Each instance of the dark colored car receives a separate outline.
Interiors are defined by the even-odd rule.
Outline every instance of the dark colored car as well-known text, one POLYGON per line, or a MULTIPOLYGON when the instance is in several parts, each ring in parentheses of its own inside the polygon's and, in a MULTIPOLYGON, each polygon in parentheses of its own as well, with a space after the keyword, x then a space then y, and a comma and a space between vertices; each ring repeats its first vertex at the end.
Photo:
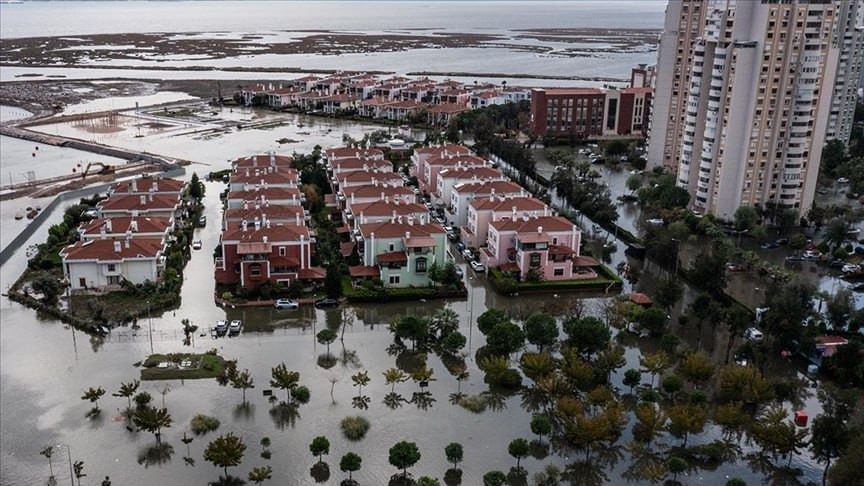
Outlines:
POLYGON ((779 247, 780 245, 776 242, 766 242, 759 246, 763 249, 775 249, 779 247))
POLYGON ((339 305, 339 301, 337 299, 327 298, 323 298, 325 299, 320 299, 314 302, 314 306, 319 309, 336 307, 339 305))

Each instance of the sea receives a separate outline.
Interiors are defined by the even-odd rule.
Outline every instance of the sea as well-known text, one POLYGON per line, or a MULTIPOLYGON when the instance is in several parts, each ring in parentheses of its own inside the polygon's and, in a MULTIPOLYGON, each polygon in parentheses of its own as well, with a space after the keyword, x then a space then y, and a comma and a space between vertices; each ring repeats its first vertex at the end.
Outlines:
MULTIPOLYGON (((527 40, 519 36, 530 29, 662 29, 665 0, 477 1, 342 1, 33 1, 0 5, 0 39, 134 33, 195 34, 200 37, 229 38, 252 34, 263 35, 266 40, 328 32, 394 34, 478 33, 502 35, 504 43, 541 45, 551 48, 545 52, 532 52, 499 45, 492 47, 417 48, 384 52, 361 52, 325 55, 313 53, 277 55, 269 54, 217 58, 143 55, 137 58, 84 60, 85 68, 73 66, 54 67, 6 66, 0 72, 0 81, 63 79, 123 78, 170 79, 259 79, 265 77, 253 70, 262 67, 287 67, 318 70, 378 70, 402 74, 416 72, 472 73, 469 81, 507 80, 508 85, 543 86, 597 86, 603 83, 593 78, 625 82, 633 65, 656 63, 655 45, 618 52, 602 38, 590 42, 586 54, 574 57, 563 52, 569 46, 554 39, 527 40), (210 71, 159 71, 164 67, 176 68, 185 66, 206 66, 210 71), (576 79, 550 80, 550 76, 576 79)), ((290 79, 298 75, 289 73, 267 74, 266 79, 290 79)), ((98 49, 116 49, 124 44, 119 37, 114 45, 99 45, 98 49)))

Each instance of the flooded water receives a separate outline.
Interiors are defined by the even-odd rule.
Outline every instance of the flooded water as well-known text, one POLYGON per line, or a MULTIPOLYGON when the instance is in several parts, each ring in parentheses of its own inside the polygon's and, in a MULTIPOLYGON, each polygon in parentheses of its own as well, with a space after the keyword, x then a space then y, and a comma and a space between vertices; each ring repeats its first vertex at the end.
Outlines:
MULTIPOLYGON (((105 340, 92 339, 0 297, 0 377, 3 381, 0 396, 0 476, 4 485, 42 484, 49 475, 45 459, 37 453, 47 444, 71 445, 73 460, 83 460, 88 478, 95 480, 109 474, 116 485, 199 484, 216 479, 221 471, 202 460, 203 447, 217 434, 233 431, 249 444, 243 464, 231 472, 244 477, 252 467, 268 464, 274 467, 274 484, 314 484, 308 469, 316 462, 307 449, 312 438, 322 434, 330 439, 330 485, 342 478, 337 468, 339 457, 352 450, 363 456, 363 468, 354 476, 363 484, 383 484, 396 470, 387 463, 387 449, 398 440, 416 440, 423 456, 412 472, 442 477, 447 467, 442 447, 456 440, 466 446, 462 485, 480 485, 482 474, 493 469, 508 470, 513 464, 505 445, 515 437, 533 438, 529 428, 531 413, 524 409, 519 395, 500 395, 497 407, 476 415, 448 401, 459 385, 439 357, 430 354, 427 360, 437 379, 429 388, 434 402, 406 403, 392 411, 381 402, 388 391, 380 372, 394 366, 407 367, 406 356, 392 356, 386 350, 393 340, 386 326, 398 315, 429 315, 449 303, 460 316, 460 329, 469 339, 467 362, 471 377, 460 386, 469 395, 488 390, 473 354, 483 343, 483 336, 470 323, 487 308, 503 308, 519 318, 541 309, 562 316, 581 300, 589 312, 598 314, 606 297, 575 294, 531 295, 504 299, 487 288, 485 278, 467 270, 469 295, 458 300, 359 305, 324 312, 307 306, 298 311, 277 311, 267 308, 222 309, 213 303, 212 250, 218 242, 220 184, 207 182, 206 213, 211 224, 195 232, 204 249, 195 252, 187 267, 180 309, 139 322, 141 329, 118 328, 105 340), (155 443, 151 434, 128 432, 118 416, 126 400, 109 396, 121 383, 139 376, 133 364, 150 354, 151 346, 158 353, 185 351, 179 321, 187 317, 205 330, 218 319, 243 319, 247 330, 237 338, 213 340, 205 333, 194 340, 195 352, 215 348, 225 357, 238 359, 239 367, 250 369, 257 386, 248 393, 249 407, 242 407, 240 391, 218 386, 213 379, 143 383, 159 404, 166 384, 171 387, 164 398, 175 424, 162 435, 174 453, 148 455, 155 443), (310 388, 313 399, 292 418, 277 413, 261 393, 268 387, 270 369, 281 362, 301 373, 301 382, 310 388), (217 416, 223 423, 218 431, 195 439, 189 446, 195 466, 185 464, 186 448, 180 440, 196 412, 217 416), (345 325, 344 345, 338 340, 330 349, 341 361, 329 371, 317 363, 326 349, 315 342, 314 334, 326 326, 340 331, 345 325), (364 441, 352 444, 342 437, 338 422, 347 415, 367 416, 372 426, 364 441), (363 393, 372 400, 367 411, 353 408, 350 374, 365 368, 373 381, 363 393), (99 420, 84 418, 90 404, 78 399, 89 386, 102 386, 109 392, 100 402, 103 412, 99 420), (259 457, 259 439, 271 437, 273 457, 269 462, 259 457), (330 396, 331 378, 336 380, 333 401, 330 396)), ((124 146, 138 142, 152 152, 209 163, 213 169, 224 167, 228 158, 277 147, 274 139, 304 130, 314 133, 290 148, 303 152, 318 142, 326 147, 340 144, 343 131, 357 138, 375 125, 295 116, 288 125, 268 130, 239 130, 208 141, 186 132, 154 133, 137 140, 128 127, 109 134, 95 134, 104 142, 124 146)), ((762 477, 741 460, 686 477, 687 484, 718 484, 735 475, 756 484, 762 477)), ((619 386, 625 369, 638 366, 639 353, 658 349, 657 340, 636 340, 625 336, 627 365, 611 379, 619 386)), ((550 462, 564 466, 581 457, 580 451, 555 451, 543 460, 530 458, 522 462, 531 474, 550 462)), ((607 484, 621 484, 631 458, 619 447, 620 457, 601 468, 607 484)), ((22 251, 0 269, 0 287, 7 288, 26 266, 22 251)), ((822 469, 805 453, 793 460, 793 466, 802 468, 805 480, 819 479, 822 469)), ((707 329, 701 345, 715 358, 722 353, 725 337, 719 328, 713 336, 707 329)), ((665 274, 647 263, 637 289, 650 291, 665 274)), ((65 452, 57 452, 54 465, 60 484, 69 484, 64 475, 65 452)), ((695 444, 719 439, 719 431, 713 426, 689 442, 695 444)), ((672 329, 692 348, 697 339, 692 328, 672 329)), ((628 259, 620 242, 608 261, 611 267, 628 259)), ((411 382, 396 386, 405 401, 420 389, 411 382)), ((782 364, 768 370, 772 376, 792 377, 796 371, 782 364)), ((249 121, 257 115, 254 111, 235 110, 225 116, 249 121)), ((49 127, 64 135, 77 129, 72 124, 49 127)), ((34 234, 31 242, 43 241, 50 221, 34 234)), ((812 416, 819 412, 813 397, 804 407, 812 416)), ((630 441, 630 421, 618 446, 630 441)), ((688 290, 676 314, 695 294, 688 290)), ((663 437, 659 440, 677 444, 676 439, 663 437)))

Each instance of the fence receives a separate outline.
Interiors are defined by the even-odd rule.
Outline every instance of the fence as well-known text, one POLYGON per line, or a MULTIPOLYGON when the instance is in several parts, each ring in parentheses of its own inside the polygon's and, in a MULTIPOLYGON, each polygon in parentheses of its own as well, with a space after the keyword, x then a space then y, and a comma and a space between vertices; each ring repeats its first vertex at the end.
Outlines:
MULTIPOLYGON (((83 197, 106 191, 114 184, 112 183, 107 183, 98 185, 61 193, 54 198, 44 209, 35 216, 28 226, 25 227, 0 253, 0 265, 5 264, 18 249, 23 246, 41 225, 44 221, 48 219, 53 211, 62 203, 71 199, 79 199, 83 197)), ((165 177, 174 177, 182 175, 186 172, 184 168, 178 168, 173 170, 160 174, 165 177)))

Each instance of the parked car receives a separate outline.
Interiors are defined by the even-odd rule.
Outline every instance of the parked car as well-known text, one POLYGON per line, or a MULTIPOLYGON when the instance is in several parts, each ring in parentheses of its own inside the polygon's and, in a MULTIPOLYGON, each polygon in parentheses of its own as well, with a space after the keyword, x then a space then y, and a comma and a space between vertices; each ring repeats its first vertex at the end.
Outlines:
POLYGON ((775 243, 779 245, 787 245, 789 242, 788 238, 781 238, 776 240, 775 239, 775 243))
POLYGON ((236 335, 240 333, 242 325, 242 321, 238 320, 232 320, 229 325, 228 332, 229 330, 229 335, 236 335))
POLYGON ((860 267, 854 264, 850 264, 846 263, 848 264, 844 264, 841 270, 844 273, 851 273, 860 271, 860 267))
POLYGON ((323 298, 325 299, 320 299, 314 302, 314 306, 319 309, 336 307, 339 305, 339 301, 337 299, 329 298, 323 298))
POLYGON ((774 249, 779 248, 779 244, 775 242, 767 242, 760 245, 760 248, 765 249, 774 249))
POLYGON ((203 245, 201 240, 194 240, 192 244, 193 251, 194 250, 198 250, 202 249, 203 245))
POLYGON ((664 222, 665 221, 661 218, 654 218, 646 220, 646 223, 654 225, 662 225, 664 222))
POLYGON ((764 339, 764 334, 759 330, 755 328, 748 328, 745 332, 745 339, 752 341, 760 341, 764 339))
POLYGON ((832 260, 829 264, 829 267, 834 268, 844 268, 848 265, 844 260, 838 259, 834 259, 836 260, 832 260))
POLYGON ((645 172, 643 170, 633 169, 635 170, 631 170, 630 173, 632 175, 641 175, 645 172))
POLYGON ((743 265, 735 263, 727 263, 726 266, 726 270, 730 272, 741 272, 745 271, 745 267, 743 265))
POLYGON ((457 266, 459 265, 455 266, 455 271, 457 275, 461 278, 462 277, 464 277, 464 271, 461 266, 457 266))
POLYGON ((473 270, 478 273, 481 273, 485 272, 485 267, 481 262, 477 261, 472 261, 471 260, 470 265, 472 269, 473 270))
POLYGON ((294 310, 299 309, 299 304, 297 301, 290 299, 279 299, 274 302, 274 308, 281 310, 294 310))
POLYGON ((228 327, 228 323, 224 320, 219 320, 214 327, 214 331, 217 336, 223 336, 227 333, 228 327))
POLYGON ((469 261, 473 259, 473 254, 471 250, 467 248, 466 248, 461 251, 462 256, 467 260, 469 260, 469 261))
POLYGON ((849 179, 844 177, 842 177, 837 179, 837 183, 842 184, 847 184, 849 183, 849 179))
POLYGON ((821 253, 817 250, 805 250, 803 254, 803 258, 808 259, 816 259, 820 257, 821 253))
POLYGON ((460 242, 459 241, 456 245, 457 250, 461 253, 462 252, 466 249, 466 247, 464 243, 460 242))

